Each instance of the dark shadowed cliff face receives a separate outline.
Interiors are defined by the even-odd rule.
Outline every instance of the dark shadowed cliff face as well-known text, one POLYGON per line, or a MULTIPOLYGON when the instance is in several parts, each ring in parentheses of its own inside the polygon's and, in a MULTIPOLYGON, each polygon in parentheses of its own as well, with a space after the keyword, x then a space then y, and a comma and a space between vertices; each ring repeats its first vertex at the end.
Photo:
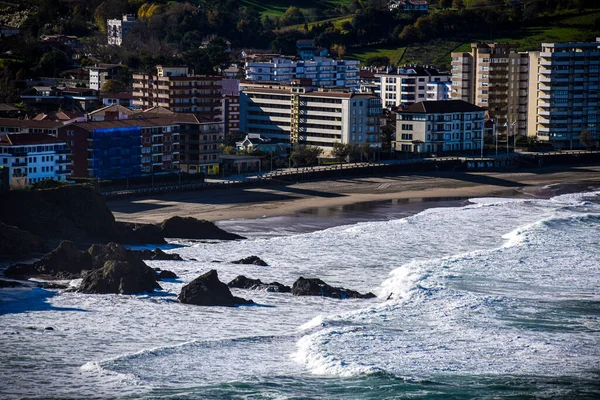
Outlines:
POLYGON ((44 238, 51 239, 64 239, 76 242, 93 241, 99 241, 106 242, 119 237, 119 231, 116 226, 114 218, 103 197, 93 189, 79 185, 70 185, 51 189, 32 191, 11 191, 0 196, 0 221, 8 225, 12 225, 44 238))

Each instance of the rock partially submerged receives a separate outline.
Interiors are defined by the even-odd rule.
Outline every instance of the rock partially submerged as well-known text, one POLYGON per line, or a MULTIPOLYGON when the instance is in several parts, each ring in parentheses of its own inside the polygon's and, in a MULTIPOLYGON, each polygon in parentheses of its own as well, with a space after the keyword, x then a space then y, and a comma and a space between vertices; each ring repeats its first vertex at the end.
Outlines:
POLYGON ((110 293, 125 294, 138 294, 146 292, 151 293, 156 289, 160 289, 160 285, 156 282, 156 276, 154 270, 145 265, 143 262, 137 262, 109 260, 105 262, 102 268, 93 270, 85 275, 78 292, 92 294, 106 294, 110 293))
POLYGON ((228 287, 235 288, 257 290, 264 290, 270 292, 290 293, 291 289, 290 287, 277 282, 268 283, 264 283, 258 279, 253 279, 240 275, 233 280, 227 284, 228 287))
POLYGON ((153 249, 155 250, 129 250, 143 260, 168 260, 181 261, 183 260, 179 254, 173 253, 166 253, 158 248, 153 249))
POLYGON ((162 270, 159 268, 155 268, 156 275, 158 280, 171 279, 177 279, 178 277, 174 272, 167 270, 162 270))
POLYGON ((5 271, 5 276, 21 277, 26 276, 45 275, 60 279, 72 279, 80 277, 82 271, 93 268, 92 259, 89 253, 78 249, 72 241, 62 241, 58 247, 32 264, 19 264, 8 267, 5 271))
POLYGON ((10 288, 22 286, 22 284, 18 282, 14 281, 9 281, 0 279, 0 288, 10 288))
POLYGON ((83 293, 96 294, 108 293, 127 294, 137 294, 147 292, 152 293, 154 289, 161 289, 156 280, 156 272, 134 254, 130 252, 121 245, 116 243, 110 243, 106 245, 92 245, 88 251, 92 258, 92 264, 95 269, 83 276, 82 282, 78 291, 83 293))
POLYGON ((183 287, 178 297, 180 303, 207 306, 232 306, 250 304, 254 304, 252 300, 248 300, 233 296, 230 291, 227 285, 218 279, 218 275, 216 270, 212 270, 202 275, 183 287))
POLYGON ((231 240, 244 239, 244 237, 231 233, 225 231, 217 227, 214 223, 204 220, 199 220, 192 217, 182 217, 176 216, 163 221, 160 225, 161 230, 164 237, 171 238, 202 239, 208 239, 231 240))
POLYGON ((162 234, 161 228, 157 225, 153 224, 139 224, 123 222, 116 222, 116 224, 122 233, 121 239, 119 240, 121 243, 134 244, 162 244, 166 243, 162 234))
POLYGON ((232 261, 233 264, 258 265, 256 266, 268 266, 268 264, 257 256, 250 256, 236 261, 232 261))
POLYGON ((377 297, 372 293, 362 294, 356 291, 350 290, 343 288, 336 288, 329 285, 319 279, 314 278, 312 279, 308 279, 301 277, 292 285, 292 294, 296 296, 320 296, 341 299, 351 298, 366 299, 377 297))

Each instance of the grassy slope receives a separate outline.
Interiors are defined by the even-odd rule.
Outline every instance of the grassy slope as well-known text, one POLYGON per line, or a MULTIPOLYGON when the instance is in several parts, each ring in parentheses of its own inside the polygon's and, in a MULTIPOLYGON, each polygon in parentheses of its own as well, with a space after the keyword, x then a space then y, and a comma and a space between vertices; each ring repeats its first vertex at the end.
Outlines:
POLYGON ((255 8, 263 15, 275 16, 282 15, 288 8, 292 6, 300 8, 302 10, 313 9, 317 9, 321 10, 334 7, 341 4, 343 5, 348 4, 351 0, 273 0, 240 0, 241 5, 255 8))
POLYGON ((469 51, 471 42, 505 42, 518 43, 521 51, 539 50, 541 42, 570 42, 595 41, 595 37, 600 37, 600 32, 593 27, 594 21, 600 17, 600 10, 589 10, 579 14, 571 12, 556 16, 556 21, 552 26, 528 27, 497 37, 475 37, 463 39, 439 39, 425 43, 412 45, 406 48, 393 48, 387 47, 351 48, 347 49, 347 57, 363 61, 367 58, 375 55, 388 56, 393 63, 399 53, 403 56, 399 58, 400 64, 409 63, 432 64, 441 67, 450 65, 450 53, 454 51, 469 51))

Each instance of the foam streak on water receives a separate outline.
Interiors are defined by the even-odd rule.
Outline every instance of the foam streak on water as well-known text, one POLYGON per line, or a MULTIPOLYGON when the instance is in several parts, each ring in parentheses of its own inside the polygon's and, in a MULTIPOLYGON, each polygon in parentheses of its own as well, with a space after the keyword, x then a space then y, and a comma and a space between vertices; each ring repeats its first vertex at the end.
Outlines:
POLYGON ((0 354, 1 398, 237 398, 342 398, 463 397, 492 398, 505 395, 594 397, 600 394, 600 241, 598 237, 600 218, 599 192, 561 196, 548 200, 474 199, 465 207, 429 209, 404 219, 360 223, 304 233, 287 230, 281 235, 260 235, 241 242, 211 243, 189 242, 175 250, 187 261, 155 261, 149 265, 175 271, 181 279, 163 283, 163 291, 150 296, 86 295, 43 290, 3 292, 0 316, 0 337, 5 351, 0 354), (220 279, 226 282, 239 275, 291 285, 299 276, 320 278, 331 284, 377 294, 377 299, 343 301, 264 292, 234 290, 235 295, 253 299, 260 307, 206 308, 178 304, 175 297, 183 285, 209 269, 218 269, 220 279), (269 262, 269 267, 237 265, 230 261, 254 254, 269 262))

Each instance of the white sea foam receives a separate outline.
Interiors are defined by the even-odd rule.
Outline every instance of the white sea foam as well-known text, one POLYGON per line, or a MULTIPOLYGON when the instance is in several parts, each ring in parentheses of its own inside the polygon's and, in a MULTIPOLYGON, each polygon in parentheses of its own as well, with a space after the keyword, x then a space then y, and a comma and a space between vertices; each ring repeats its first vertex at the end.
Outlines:
POLYGON ((291 357, 297 362, 303 365, 313 374, 317 375, 349 377, 368 374, 378 371, 372 367, 363 366, 356 363, 348 363, 339 359, 333 354, 327 353, 325 346, 329 340, 336 336, 344 336, 362 329, 359 327, 348 327, 344 328, 327 328, 303 337, 296 344, 297 348, 291 357))
POLYGON ((535 376, 582 378, 600 367, 600 349, 597 337, 600 321, 594 313, 600 298, 599 248, 597 242, 600 210, 594 194, 556 200, 519 200, 477 199, 466 207, 432 209, 400 220, 362 223, 306 233, 231 242, 182 242, 190 245, 174 250, 190 261, 149 261, 149 265, 174 271, 181 279, 164 283, 165 290, 151 296, 121 296, 39 291, 19 302, 19 308, 0 315, 0 336, 11 340, 0 358, 0 370, 6 380, 22 382, 20 391, 8 396, 0 390, 3 398, 37 397, 44 390, 59 397, 112 398, 153 389, 182 389, 226 383, 230 396, 249 394, 236 392, 237 387, 271 381, 279 375, 299 386, 308 371, 322 376, 355 376, 380 371, 421 380, 452 382, 462 377, 475 380, 484 374, 536 380, 535 376), (268 282, 277 281, 290 286, 299 276, 320 278, 332 285, 378 294, 377 300, 342 300, 233 289, 234 294, 268 307, 210 308, 179 304, 174 298, 182 286, 213 267, 225 283, 241 274, 268 282), (235 265, 230 261, 254 254, 269 262, 269 267, 235 265), (73 375, 71 364, 82 373, 73 375), (52 324, 54 331, 42 330, 52 324))

